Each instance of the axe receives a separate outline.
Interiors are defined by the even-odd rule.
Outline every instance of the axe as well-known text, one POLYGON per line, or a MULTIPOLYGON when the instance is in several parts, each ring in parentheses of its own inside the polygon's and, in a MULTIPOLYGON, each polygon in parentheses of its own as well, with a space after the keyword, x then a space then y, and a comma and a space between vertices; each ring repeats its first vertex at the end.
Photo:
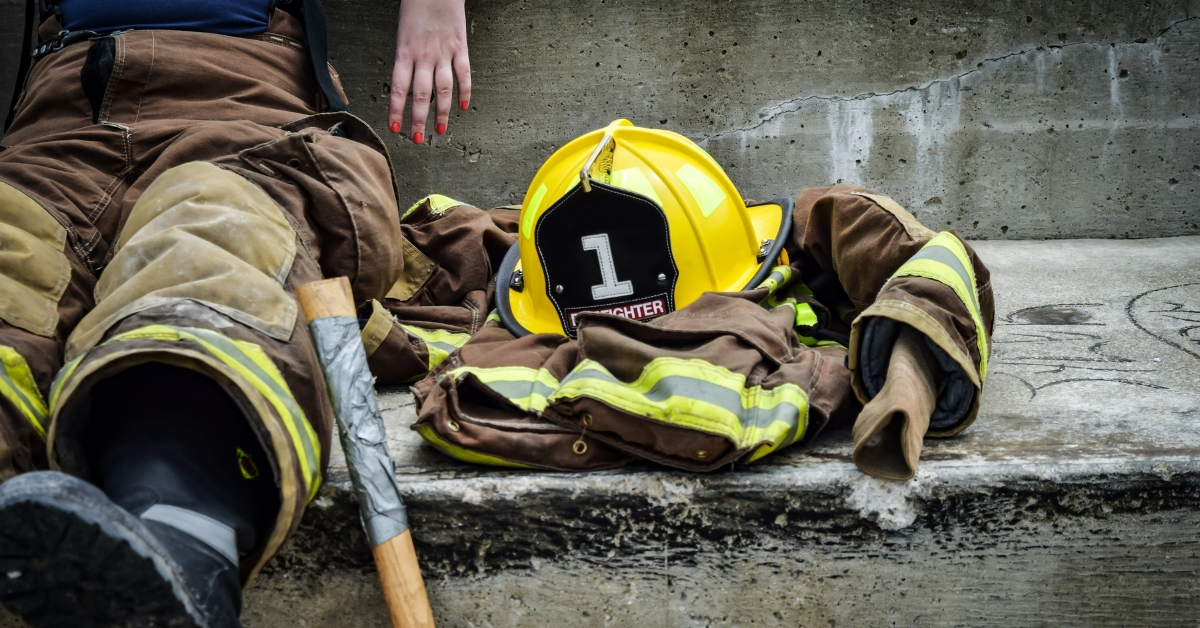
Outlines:
POLYGON ((395 476, 394 465, 386 448, 386 433, 375 395, 374 379, 368 368, 349 282, 344 276, 311 283, 298 287, 296 294, 307 321, 335 414, 350 476, 360 509, 361 519, 372 547, 393 628, 433 628, 434 622, 408 526, 406 511, 395 476))

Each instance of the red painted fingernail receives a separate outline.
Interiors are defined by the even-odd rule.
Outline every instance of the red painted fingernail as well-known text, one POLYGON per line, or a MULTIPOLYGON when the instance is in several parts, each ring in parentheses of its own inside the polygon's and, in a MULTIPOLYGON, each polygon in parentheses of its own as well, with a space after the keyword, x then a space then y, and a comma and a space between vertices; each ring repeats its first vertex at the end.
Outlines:
POLYGON ((436 125, 436 132, 439 134, 444 134, 446 130, 446 124, 442 123, 440 123, 436 125))
POLYGON ((413 135, 413 142, 419 145, 423 143, 424 136, 422 132, 418 132, 413 135))
POLYGON ((390 128, 391 132, 394 133, 398 133, 400 129, 400 125, 399 122, 392 122, 390 128))
POLYGON ((460 102, 460 109, 463 110, 467 110, 469 105, 468 101, 465 100, 460 102))

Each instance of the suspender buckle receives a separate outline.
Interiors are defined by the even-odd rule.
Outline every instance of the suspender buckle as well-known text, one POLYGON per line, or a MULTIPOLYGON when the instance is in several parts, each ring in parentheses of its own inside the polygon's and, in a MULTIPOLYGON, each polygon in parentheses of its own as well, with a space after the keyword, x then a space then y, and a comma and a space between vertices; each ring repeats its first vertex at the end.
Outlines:
POLYGON ((46 41, 33 48, 30 53, 31 57, 36 59, 58 51, 65 47, 78 42, 98 36, 98 33, 89 30, 79 31, 75 31, 61 30, 58 34, 46 41))

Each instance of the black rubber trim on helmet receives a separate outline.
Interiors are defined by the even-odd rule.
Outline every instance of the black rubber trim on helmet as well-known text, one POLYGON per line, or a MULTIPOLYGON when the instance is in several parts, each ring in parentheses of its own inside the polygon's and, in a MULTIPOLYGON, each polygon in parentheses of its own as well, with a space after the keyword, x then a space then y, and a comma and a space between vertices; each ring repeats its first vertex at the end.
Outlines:
POLYGON ((790 237, 793 219, 794 201, 789 198, 778 198, 767 202, 754 204, 749 207, 764 205, 780 205, 782 213, 782 218, 779 230, 760 268, 743 290, 751 290, 757 288, 762 282, 766 280, 774 266, 775 262, 782 252, 788 237, 790 237))
POLYGON ((516 337, 524 337, 532 333, 522 326, 516 319, 512 312, 509 297, 511 278, 517 264, 520 260, 519 241, 515 241, 510 248, 501 262, 497 274, 495 288, 495 297, 497 312, 504 327, 516 337))
MULTIPOLYGON (((497 272, 495 288, 495 298, 498 315, 504 327, 516 337, 524 337, 532 333, 519 323, 512 312, 509 296, 509 287, 512 275, 520 259, 519 242, 514 242, 501 262, 497 272)), ((782 217, 779 230, 761 266, 744 290, 753 289, 766 280, 774 266, 775 261, 781 254, 791 232, 794 201, 789 198, 779 198, 768 202, 753 205, 777 205, 781 207, 782 217)))

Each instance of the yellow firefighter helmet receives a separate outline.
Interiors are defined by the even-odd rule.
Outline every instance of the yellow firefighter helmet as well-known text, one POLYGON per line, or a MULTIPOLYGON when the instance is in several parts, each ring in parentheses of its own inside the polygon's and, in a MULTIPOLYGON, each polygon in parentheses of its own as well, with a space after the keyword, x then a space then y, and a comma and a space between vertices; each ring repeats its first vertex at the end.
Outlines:
POLYGON ((502 263, 497 276, 497 309, 503 325, 518 337, 531 333, 556 333, 575 337, 579 314, 595 312, 646 321, 686 306, 706 292, 736 291, 758 287, 778 260, 787 258, 782 248, 791 228, 792 200, 784 199, 748 206, 718 164, 705 151, 684 136, 669 131, 641 128, 623 119, 574 140, 554 153, 541 167, 529 187, 521 209, 518 237, 502 263))

